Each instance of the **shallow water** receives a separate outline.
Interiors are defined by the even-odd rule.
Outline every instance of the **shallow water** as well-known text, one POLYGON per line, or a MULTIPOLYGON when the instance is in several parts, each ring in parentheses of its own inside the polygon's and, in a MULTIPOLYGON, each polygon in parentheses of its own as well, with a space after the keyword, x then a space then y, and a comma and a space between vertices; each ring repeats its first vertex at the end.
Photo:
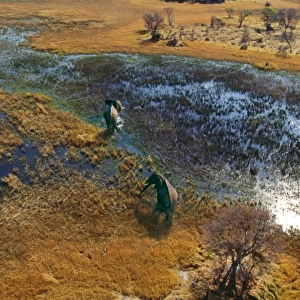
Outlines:
POLYGON ((190 175, 200 191, 208 191, 220 200, 237 198, 260 201, 275 212, 280 222, 286 226, 300 226, 300 192, 299 188, 300 132, 300 74, 284 72, 264 72, 245 64, 205 61, 189 58, 162 56, 148 56, 120 54, 84 55, 60 55, 31 50, 25 46, 27 33, 17 33, 10 29, 0 35, 0 87, 11 92, 27 91, 44 93, 52 97, 59 108, 71 111, 86 121, 101 126, 106 126, 102 117, 105 98, 119 99, 126 108, 120 115, 124 123, 120 132, 112 139, 111 144, 116 147, 121 147, 144 157, 150 154, 157 157, 157 163, 162 168, 172 168, 173 173, 172 180, 175 185, 185 182, 185 174, 190 175), (164 130, 168 130, 166 136, 166 145, 150 142, 156 138, 164 137, 164 130), (140 135, 141 121, 146 131, 140 135), (167 162, 160 164, 159 160, 167 162), (167 149, 167 143, 171 148, 167 149))

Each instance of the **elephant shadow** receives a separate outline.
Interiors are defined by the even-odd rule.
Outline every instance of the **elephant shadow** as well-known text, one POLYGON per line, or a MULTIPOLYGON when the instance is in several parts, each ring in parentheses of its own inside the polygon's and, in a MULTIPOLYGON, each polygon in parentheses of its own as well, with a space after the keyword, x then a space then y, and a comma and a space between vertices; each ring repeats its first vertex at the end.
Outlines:
POLYGON ((106 145, 113 136, 114 134, 114 132, 110 132, 107 130, 103 130, 99 132, 97 137, 99 141, 100 141, 106 145))
POLYGON ((135 209, 134 213, 135 217, 140 225, 142 225, 147 231, 149 236, 158 240, 169 236, 172 224, 172 220, 166 221, 163 213, 158 212, 155 208, 155 207, 149 209, 141 205, 140 205, 135 209))

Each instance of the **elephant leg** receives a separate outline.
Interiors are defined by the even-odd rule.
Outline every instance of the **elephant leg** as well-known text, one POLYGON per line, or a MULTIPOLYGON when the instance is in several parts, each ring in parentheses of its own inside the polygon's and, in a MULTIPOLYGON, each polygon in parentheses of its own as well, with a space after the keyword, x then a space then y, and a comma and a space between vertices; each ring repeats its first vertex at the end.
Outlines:
POLYGON ((172 220, 173 214, 175 209, 176 203, 176 201, 172 201, 171 207, 165 211, 166 215, 166 220, 168 221, 172 220))
POLYGON ((109 125, 108 130, 110 133, 114 133, 116 129, 115 128, 114 123, 111 121, 109 125))
POLYGON ((172 217, 172 214, 170 210, 166 210, 165 212, 166 216, 166 221, 170 221, 172 217))
POLYGON ((173 217, 174 210, 170 209, 169 209, 165 211, 166 217, 166 221, 172 221, 172 217, 173 217))
POLYGON ((161 212, 165 212, 165 210, 161 205, 160 203, 157 203, 155 207, 155 210, 161 212))

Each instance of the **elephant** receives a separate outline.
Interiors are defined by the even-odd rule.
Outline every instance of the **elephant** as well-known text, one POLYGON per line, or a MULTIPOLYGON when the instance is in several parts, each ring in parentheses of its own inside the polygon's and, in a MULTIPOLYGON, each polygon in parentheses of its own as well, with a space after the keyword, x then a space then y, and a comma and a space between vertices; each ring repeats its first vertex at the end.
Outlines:
POLYGON ((122 106, 120 101, 118 100, 114 100, 106 99, 105 102, 107 105, 107 106, 104 111, 103 116, 105 120, 107 125, 108 131, 110 133, 114 132, 114 130, 118 130, 117 124, 118 120, 118 113, 122 110, 122 106))
POLYGON ((150 185, 154 184, 157 192, 157 203, 155 207, 155 210, 160 212, 164 212, 166 216, 166 220, 168 221, 172 219, 172 218, 177 201, 178 197, 178 194, 174 187, 170 184, 168 180, 160 173, 155 171, 151 175, 147 180, 143 188, 140 193, 140 199, 142 195, 142 194, 150 185))

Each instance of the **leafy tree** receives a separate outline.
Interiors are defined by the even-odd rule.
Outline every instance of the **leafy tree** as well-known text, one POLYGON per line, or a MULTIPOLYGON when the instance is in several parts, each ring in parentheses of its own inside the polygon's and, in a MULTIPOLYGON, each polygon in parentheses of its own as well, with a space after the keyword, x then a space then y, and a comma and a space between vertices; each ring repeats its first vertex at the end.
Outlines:
POLYGON ((166 11, 166 12, 168 16, 168 21, 169 25, 172 25, 174 21, 174 14, 173 16, 174 9, 171 7, 167 7, 163 9, 166 11))
POLYGON ((226 8, 225 11, 227 12, 228 16, 228 18, 232 18, 232 15, 235 10, 232 8, 226 8))
POLYGON ((299 19, 299 15, 296 9, 292 8, 288 8, 286 9, 280 9, 278 12, 278 18, 279 24, 283 30, 282 34, 282 38, 286 41, 289 47, 290 51, 291 54, 292 52, 291 42, 294 38, 294 34, 293 31, 296 29, 297 23, 299 19))
POLYGON ((242 205, 236 205, 229 207, 220 209, 215 220, 203 226, 205 230, 208 245, 216 255, 218 259, 215 271, 213 283, 215 287, 214 294, 227 297, 234 297, 234 299, 245 299, 255 281, 255 276, 259 275, 268 261, 270 261, 271 255, 275 251, 280 249, 282 232, 281 227, 275 223, 275 217, 267 210, 257 209, 254 207, 249 207, 242 205))
POLYGON ((161 28, 162 24, 163 24, 164 20, 163 16, 159 13, 157 12, 153 12, 151 13, 147 13, 143 15, 143 19, 145 23, 145 26, 147 29, 151 34, 151 39, 154 40, 158 29, 161 28))
POLYGON ((238 26, 240 29, 246 17, 252 14, 252 11, 248 10, 244 10, 240 12, 239 17, 239 26, 238 26))
MULTIPOLYGON (((240 44, 246 44, 246 46, 249 41, 250 37, 250 32, 248 26, 244 26, 244 30, 240 44)), ((245 48, 244 50, 246 50, 245 48)))
POLYGON ((269 31, 272 29, 272 23, 276 22, 278 20, 277 16, 277 12, 272 9, 268 7, 265 7, 262 12, 262 16, 261 18, 264 23, 266 27, 266 30, 269 31))

